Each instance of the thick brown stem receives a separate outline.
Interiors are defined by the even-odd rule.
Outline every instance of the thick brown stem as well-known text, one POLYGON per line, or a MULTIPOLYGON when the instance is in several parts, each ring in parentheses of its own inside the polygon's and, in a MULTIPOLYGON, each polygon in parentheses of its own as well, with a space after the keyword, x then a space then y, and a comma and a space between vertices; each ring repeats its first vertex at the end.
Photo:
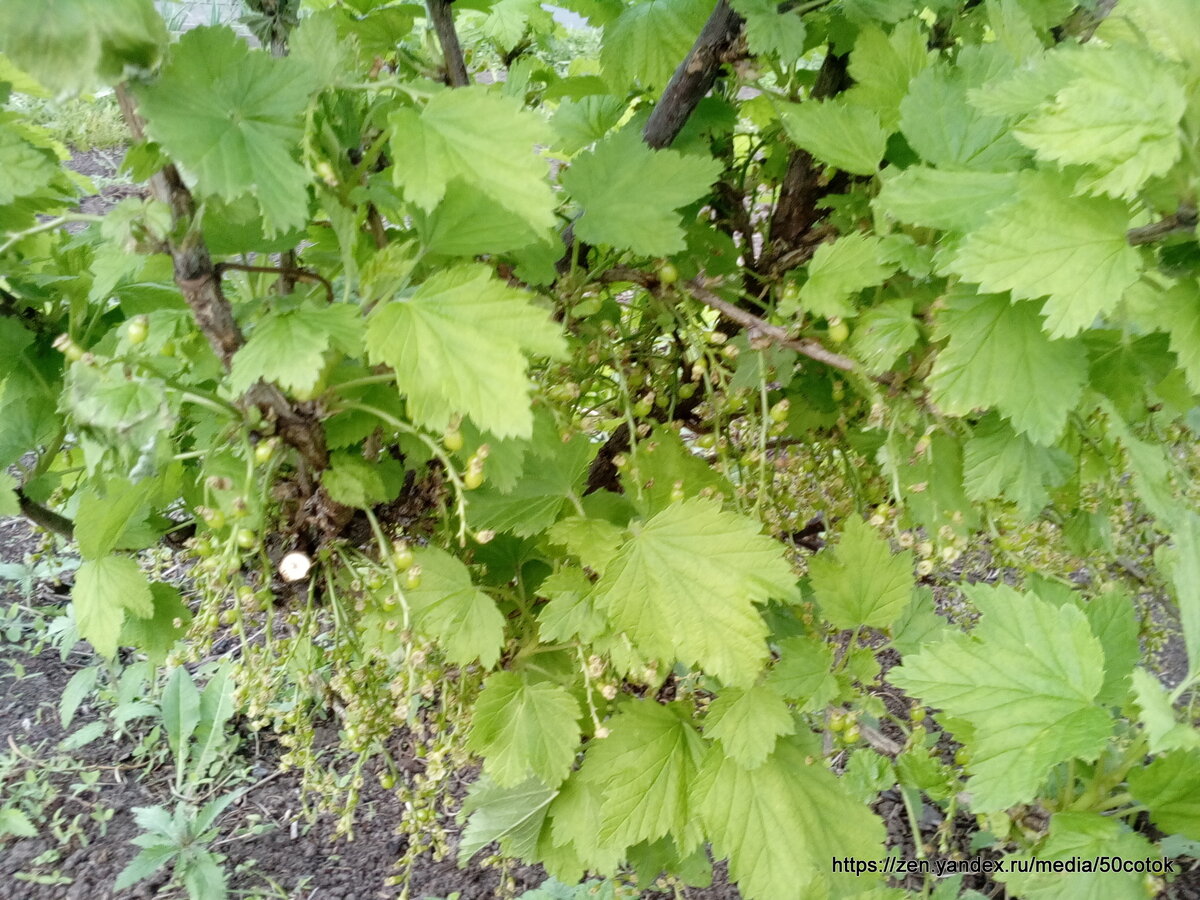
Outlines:
MULTIPOLYGON (((844 190, 848 180, 844 173, 838 173, 826 183, 823 179, 824 166, 803 149, 796 149, 791 154, 777 204, 771 220, 768 244, 758 268, 763 274, 782 270, 779 264, 801 245, 825 213, 817 205, 825 196, 844 190)), ((834 95, 848 87, 847 56, 828 53, 825 58, 810 95, 812 101, 818 101, 834 95)))
POLYGON ((462 51, 454 25, 450 0, 428 0, 427 6, 430 18, 442 49, 447 83, 454 87, 464 87, 470 83, 462 51))
POLYGON ((679 65, 656 105, 643 130, 643 139, 651 148, 660 149, 670 146, 700 101, 711 89, 729 52, 734 48, 742 32, 743 20, 729 5, 727 0, 720 0, 713 11, 688 55, 679 65))
POLYGON ((1181 206, 1176 212, 1155 223, 1131 229, 1127 232, 1128 243, 1135 246, 1156 242, 1172 235, 1187 234, 1195 234, 1200 218, 1196 209, 1188 206, 1181 206))
POLYGON ((17 489, 18 504, 22 514, 35 524, 49 531, 60 535, 68 539, 74 539, 74 527, 71 520, 51 510, 28 497, 22 490, 17 489))

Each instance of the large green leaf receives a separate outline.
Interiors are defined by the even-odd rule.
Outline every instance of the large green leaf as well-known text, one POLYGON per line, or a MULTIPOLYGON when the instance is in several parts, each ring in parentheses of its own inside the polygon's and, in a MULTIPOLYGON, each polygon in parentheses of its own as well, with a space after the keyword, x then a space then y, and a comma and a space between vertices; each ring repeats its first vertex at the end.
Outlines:
POLYGON ((800 290, 799 300, 804 309, 814 315, 823 317, 852 316, 857 312, 853 296, 863 289, 879 285, 897 269, 896 264, 887 259, 878 237, 854 231, 818 247, 807 269, 808 279, 800 290))
POLYGON ((173 49, 171 59, 156 82, 139 91, 139 108, 147 120, 147 131, 181 164, 196 176, 200 190, 230 200, 251 192, 260 202, 267 227, 275 233, 306 225, 308 205, 308 174, 292 157, 303 135, 301 116, 314 85, 303 67, 291 60, 274 58, 264 51, 252 50, 228 28, 204 27, 188 31, 173 49))
MULTIPOLYGON (((1030 858, 1051 863, 1057 862, 1064 867, 1078 861, 1094 862, 1102 857, 1133 861, 1161 858, 1156 848, 1143 836, 1134 832, 1120 819, 1091 812, 1058 812, 1051 817, 1048 838, 1035 852, 1018 854, 1014 857, 1028 862, 1030 858)), ((1071 871, 1015 872, 1010 864, 1004 873, 997 876, 1014 895, 1029 900, 1091 900, 1100 896, 1107 900, 1139 900, 1146 896, 1145 875, 1134 871, 1071 871)))
POLYGON ((890 35, 873 25, 863 28, 857 36, 849 62, 849 73, 854 82, 846 96, 848 102, 875 110, 886 130, 895 130, 899 122, 899 105, 906 94, 910 81, 927 66, 930 56, 927 46, 927 39, 917 18, 913 17, 898 24, 890 35))
POLYGON ((460 817, 467 822, 459 841, 458 854, 460 864, 465 864, 477 853, 492 842, 498 842, 506 853, 530 860, 535 858, 539 838, 549 806, 557 792, 532 778, 514 787, 501 787, 485 775, 472 784, 462 806, 460 817))
POLYGON ((991 415, 978 424, 964 448, 964 488, 969 499, 979 502, 1001 498, 1014 502, 1021 516, 1032 517, 1050 501, 1049 491, 1065 482, 1072 471, 1073 463, 1070 456, 1060 448, 1039 446, 1023 435, 1017 434, 997 416, 991 415))
POLYGON ((494 666, 503 644, 504 619, 491 597, 474 587, 468 570, 461 561, 440 549, 429 547, 415 552, 415 562, 422 568, 419 587, 405 591, 405 598, 411 608, 415 625, 426 634, 438 640, 449 659, 458 665, 468 665, 477 659, 486 667, 494 666))
POLYGON ((1093 192, 1132 199, 1149 178, 1168 172, 1183 151, 1177 126, 1188 104, 1181 72, 1140 47, 1123 46, 1072 54, 1068 59, 1076 77, 1040 110, 1013 130, 1017 138, 1043 159, 1063 166, 1083 166, 1086 172, 1079 185, 1093 192))
POLYGON ((1186 752, 1178 751, 1157 758, 1147 766, 1136 768, 1130 773, 1129 782, 1130 790, 1137 803, 1147 806, 1151 820, 1166 833, 1179 833, 1193 840, 1200 840, 1200 750, 1194 749, 1186 752))
POLYGON ((110 658, 115 655, 126 611, 145 619, 154 615, 154 604, 149 583, 135 561, 128 557, 111 555, 97 559, 85 561, 76 572, 72 596, 76 624, 81 636, 91 642, 98 652, 110 658))
POLYGON ((728 683, 742 686, 751 683, 767 657, 766 627, 754 605, 772 598, 791 598, 795 593, 795 580, 778 544, 762 534, 756 522, 723 510, 713 500, 693 499, 674 504, 633 530, 633 534, 596 587, 595 602, 607 614, 616 629, 626 631, 640 651, 654 658, 667 659, 675 656, 687 663, 695 663, 728 683))
POLYGON ((578 702, 565 688, 545 681, 533 681, 526 675, 501 670, 489 676, 475 704, 467 746, 484 757, 484 772, 503 788, 519 785, 532 775, 551 788, 562 782, 572 765, 579 745, 580 731, 577 723, 581 713, 578 702))
POLYGON ((361 353, 363 324, 358 308, 347 304, 318 305, 307 304, 291 310, 271 312, 256 325, 249 338, 234 356, 229 384, 234 391, 243 392, 260 379, 273 381, 286 390, 300 392, 310 391, 321 377, 326 365, 325 353, 332 348, 345 353, 361 353))
POLYGON ((935 169, 922 166, 914 166, 901 170, 890 168, 881 173, 882 189, 874 201, 875 206, 901 222, 909 224, 960 232, 966 232, 978 226, 992 209, 1011 200, 1018 183, 1017 173, 959 171, 935 169))
POLYGON ((761 765, 772 753, 779 737, 793 733, 796 726, 788 705, 782 696, 769 686, 757 685, 744 690, 733 688, 722 691, 709 707, 704 723, 704 735, 719 742, 725 755, 747 770, 761 765))
POLYGON ((586 241, 655 256, 667 256, 685 248, 684 233, 678 209, 703 197, 719 174, 721 167, 716 160, 682 154, 671 150, 651 150, 633 129, 628 128, 604 139, 592 150, 577 157, 561 178, 563 185, 584 211, 575 224, 576 235, 586 241))
POLYGON ((151 0, 6 0, 0 6, 0 50, 10 56, 19 66, 46 86, 61 92, 80 91, 94 86, 97 79, 111 83, 122 80, 127 68, 148 69, 154 65, 167 42, 167 31, 151 0))
POLYGON ((1040 174, 1023 177, 1014 202, 996 209, 984 224, 967 236, 950 266, 952 271, 981 286, 984 291, 1012 291, 1015 298, 1032 300, 1047 297, 1044 309, 1047 330, 1054 337, 1072 336, 1112 310, 1142 271, 1141 256, 1126 240, 1131 217, 1125 203, 1109 199, 1072 196, 1070 187, 1061 177, 1040 174))
POLYGON ((586 438, 579 436, 564 444, 556 439, 551 454, 539 455, 513 487, 507 491, 485 487, 472 495, 469 510, 470 519, 475 527, 510 532, 520 536, 532 536, 549 528, 573 499, 576 504, 582 491, 581 483, 595 448, 586 438))
POLYGON ((974 729, 971 770, 972 809, 979 812, 996 811, 1033 799, 1052 767, 1073 758, 1095 760, 1112 730, 1110 715, 1095 703, 1105 680, 1103 650, 1082 612, 1072 606, 1054 606, 1031 594, 1021 594, 1010 588, 973 586, 966 593, 983 615, 972 635, 955 635, 906 658, 902 666, 889 672, 888 679, 905 691, 967 723, 974 729))
POLYGON ((47 186, 56 175, 56 161, 52 154, 32 145, 13 129, 7 127, 4 119, 0 117, 0 205, 10 204, 17 198, 31 195, 47 186))
POLYGON ((530 407, 526 352, 557 357, 563 350, 562 336, 547 314, 528 301, 530 296, 494 278, 486 266, 464 265, 434 273, 411 296, 380 305, 369 319, 366 342, 372 360, 395 368, 399 389, 407 395, 409 415, 419 424, 442 431, 455 413, 469 415, 476 424, 500 437, 531 435, 533 419, 530 407))
POLYGON ((816 762, 791 740, 782 739, 766 762, 748 771, 714 745, 706 755, 695 791, 696 803, 715 852, 730 859, 730 872, 742 895, 750 900, 798 900, 826 895, 828 879, 842 881, 844 889, 852 886, 854 876, 830 876, 830 860, 847 856, 868 859, 881 856, 885 834, 881 823, 863 804, 856 802, 819 758, 816 762))
POLYGON ((609 724, 610 736, 590 744, 579 775, 599 788, 601 798, 599 839, 601 843, 625 847, 643 840, 652 841, 670 833, 682 848, 694 846, 697 833, 691 794, 703 751, 703 742, 690 723, 687 711, 681 706, 663 706, 650 701, 630 702, 609 724))
POLYGON ((606 25, 600 59, 606 79, 620 89, 638 84, 651 90, 664 86, 682 60, 686 57, 712 9, 712 4, 706 0, 650 0, 625 6, 616 20, 606 25))
POLYGON ((812 586, 824 616, 838 629, 853 629, 862 626, 885 628, 891 625, 909 604, 912 591, 912 553, 907 551, 893 555, 887 541, 856 514, 848 520, 834 551, 826 551, 812 558, 809 565, 812 586))
POLYGON ((107 555, 119 546, 122 535, 130 527, 146 516, 150 489, 154 483, 145 481, 134 484, 125 479, 116 478, 106 483, 98 484, 81 494, 75 521, 75 532, 81 556, 86 559, 98 559, 107 555))
POLYGON ((779 116, 790 139, 820 161, 853 174, 873 175, 878 169, 886 148, 888 134, 881 124, 879 113, 865 107, 850 105, 844 101, 808 102, 798 104, 780 104, 779 116))
POLYGON ((800 12, 796 10, 781 11, 780 5, 769 0, 732 0, 731 5, 745 21, 744 27, 747 43, 751 52, 756 55, 774 55, 786 66, 794 65, 805 53, 806 26, 800 12))
POLYGON ((396 185, 403 189, 405 198, 427 212, 433 212, 445 195, 452 179, 459 179, 517 216, 536 232, 554 226, 555 199, 547 181, 547 164, 535 152, 535 146, 551 144, 553 137, 543 118, 523 108, 512 99, 476 86, 435 94, 423 109, 399 108, 389 118, 390 145, 395 162, 392 171, 396 185))
POLYGON ((950 340, 937 356, 929 380, 933 399, 944 411, 953 415, 969 415, 973 410, 995 406, 1014 428, 1039 444, 1053 444, 1065 427, 1067 415, 1079 402, 1087 376, 1087 360, 1085 346, 1078 340, 1053 340, 1043 332, 1036 304, 1011 302, 1003 295, 972 296, 960 293, 949 297, 936 322, 936 337, 950 340))

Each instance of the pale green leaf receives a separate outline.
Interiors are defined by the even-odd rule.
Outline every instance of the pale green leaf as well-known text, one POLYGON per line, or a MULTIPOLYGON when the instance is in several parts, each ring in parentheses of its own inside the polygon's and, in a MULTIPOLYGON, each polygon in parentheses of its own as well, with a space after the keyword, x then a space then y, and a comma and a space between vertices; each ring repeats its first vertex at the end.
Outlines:
POLYGON ((792 598, 796 582, 779 544, 762 534, 757 523, 736 514, 725 512, 713 501, 694 499, 672 505, 637 528, 596 587, 596 602, 618 630, 625 631, 640 650, 651 657, 665 659, 675 655, 683 662, 697 664, 729 684, 750 684, 766 659, 766 627, 754 605, 772 598, 792 598))
POLYGON ((164 687, 161 703, 163 726, 166 733, 169 745, 178 759, 183 760, 188 743, 200 722, 200 694, 194 682, 184 666, 176 666, 164 687))
POLYGON ((881 124, 879 114, 873 110, 841 101, 810 101, 802 103, 780 103, 779 115, 789 138, 821 162, 853 174, 874 175, 885 153, 888 134, 881 124))
POLYGON ((115 655, 126 611, 138 617, 149 618, 155 613, 149 584, 134 559, 122 556, 106 556, 98 559, 85 561, 76 572, 72 596, 76 623, 80 636, 89 641, 103 655, 110 658, 115 655))
POLYGON ((916 344, 920 337, 918 323, 913 314, 913 304, 911 299, 892 299, 873 305, 856 320, 851 342, 854 356, 863 363, 865 369, 873 375, 889 370, 902 355, 916 344))
POLYGON ((406 200, 431 213, 444 196, 451 181, 457 178, 519 217, 536 232, 554 226, 556 201, 547 181, 547 163, 536 154, 535 146, 551 144, 552 136, 546 122, 535 113, 522 109, 514 99, 490 92, 483 85, 437 92, 420 111, 408 108, 397 109, 389 119, 390 145, 395 164, 392 169, 395 184, 403 189, 406 200))
POLYGON ((154 582, 150 585, 154 611, 151 617, 145 618, 134 616, 126 617, 120 636, 120 644, 134 647, 146 655, 152 664, 161 665, 177 641, 184 637, 192 617, 192 612, 184 602, 178 589, 164 582, 154 582))
POLYGON ((139 111, 146 117, 148 133, 197 178, 199 190, 230 200, 251 192, 260 203, 267 226, 274 234, 306 225, 308 212, 308 174, 292 157, 303 136, 302 117, 312 85, 306 70, 293 60, 274 58, 264 51, 251 49, 228 28, 202 27, 187 32, 173 48, 171 58, 154 83, 139 91, 139 111))
POLYGON ((1075 78, 1037 112, 1014 129, 1015 137, 1035 151, 1039 159, 1067 166, 1086 167, 1079 185, 1092 192, 1133 199, 1147 179, 1166 173, 1180 157, 1182 146, 1177 128, 1188 103, 1180 71, 1143 49, 1123 46, 1072 54, 1075 78))
POLYGON ((582 564, 602 574, 610 561, 617 555, 625 536, 624 530, 603 519, 574 516, 558 521, 548 532, 548 537, 553 543, 564 547, 570 554, 579 558, 582 564))
POLYGON ((1120 590, 1107 590, 1081 605, 1093 632, 1101 642, 1105 658, 1105 680, 1097 700, 1103 705, 1123 706, 1129 695, 1131 684, 1131 674, 1142 657, 1139 636, 1140 626, 1135 612, 1137 607, 1132 598, 1120 590))
POLYGON ((31 838, 37 836, 37 829, 25 813, 18 808, 9 806, 0 809, 0 839, 9 835, 20 838, 31 838))
POLYGON ((1015 428, 1037 444, 1052 444, 1064 430, 1067 415, 1079 401, 1087 376, 1086 350, 1080 340, 1053 340, 1043 332, 1036 303, 1012 303, 1003 295, 970 296, 961 293, 948 299, 936 322, 936 338, 950 340, 937 356, 929 380, 933 401, 947 414, 962 415, 995 406, 1015 428))
POLYGON ((1181 834, 1193 840, 1200 840, 1200 748, 1184 752, 1177 751, 1155 759, 1147 766, 1134 768, 1129 777, 1130 790, 1136 802, 1147 807, 1152 821, 1164 832, 1181 834))
POLYGON ((1154 290, 1146 298, 1145 304, 1136 310, 1139 317, 1168 333, 1170 349, 1176 356, 1186 376, 1188 386, 1194 393, 1200 393, 1200 286, 1195 278, 1179 280, 1167 290, 1154 290))
POLYGON ((1131 678, 1136 703, 1141 712, 1139 719, 1145 730, 1150 752, 1155 754, 1173 751, 1200 749, 1200 731, 1188 724, 1179 721, 1168 694, 1156 677, 1144 668, 1139 667, 1133 670, 1131 678))
MULTIPOLYGON (((601 612, 596 609, 592 596, 592 583, 582 569, 575 567, 566 567, 546 578, 538 588, 538 594, 550 598, 548 603, 541 608, 538 618, 540 636, 545 640, 570 641, 577 637, 592 643, 607 628, 607 621, 601 612)), ((619 535, 615 543, 620 544, 619 535)))
POLYGON ((549 787, 557 786, 568 774, 579 746, 580 732, 577 722, 581 714, 578 702, 565 688, 548 682, 533 681, 527 675, 501 670, 489 676, 475 703, 466 747, 484 757, 484 770, 500 787, 513 787, 533 776, 549 787))
POLYGON ((650 0, 625 6, 616 20, 606 25, 600 58, 605 78, 617 88, 622 89, 638 85, 651 90, 663 87, 690 50, 713 7, 707 0, 650 0))
POLYGON ((584 211, 575 224, 575 232, 581 240, 653 256, 667 256, 685 248, 684 233, 678 209, 705 196, 722 169, 716 160, 683 154, 670 150, 650 150, 635 130, 627 128, 604 139, 592 150, 578 156, 561 176, 562 184, 584 211))
POLYGON ((847 855, 867 860, 882 855, 885 834, 882 824, 863 804, 856 802, 819 758, 814 762, 790 740, 782 739, 767 762, 747 771, 714 746, 706 756, 694 796, 715 853, 729 858, 730 874, 746 900, 794 900, 827 895, 829 881, 839 881, 844 891, 854 886, 854 876, 831 875, 829 860, 847 855))
POLYGON ((822 613, 837 629, 862 627, 886 628, 892 624, 909 603, 913 585, 911 552, 905 551, 894 556, 887 541, 857 514, 849 518, 835 548, 814 556, 809 565, 812 586, 822 613))
POLYGON ((1120 11, 1101 24, 1098 35, 1102 40, 1145 42, 1171 59, 1195 66, 1200 57, 1200 23, 1194 15, 1195 8, 1191 0, 1122 0, 1120 11))
POLYGON ((461 179, 455 178, 448 183, 443 199, 430 214, 416 211, 414 220, 425 247, 430 253, 468 257, 512 251, 536 242, 541 235, 521 217, 490 198, 485 197, 461 179))
POLYGON ((892 644, 903 657, 917 652, 924 646, 938 642, 950 634, 951 628, 947 620, 937 613, 933 593, 929 587, 919 587, 914 591, 909 605, 894 624, 892 630, 892 644))
POLYGON ((1027 154, 1011 135, 1009 123, 1005 118, 987 115, 967 103, 967 93, 972 85, 964 72, 942 64, 925 69, 910 82, 908 94, 900 105, 900 127, 909 144, 925 162, 942 168, 981 171, 1003 171, 1015 169, 1027 154))
POLYGON ((7 127, 4 119, 0 118, 0 205, 10 204, 17 198, 29 196, 46 187, 56 174, 56 161, 52 153, 35 147, 15 131, 7 127))
MULTIPOLYGON (((1048 837, 1035 853, 1019 853, 1014 859, 1059 862, 1065 866, 1080 860, 1091 862, 1103 857, 1130 860, 1160 859, 1157 849, 1143 836, 1132 831, 1121 819, 1092 812, 1058 812, 1051 817, 1048 837)), ((1101 896, 1107 900, 1142 900, 1146 895, 1144 874, 1137 872, 1085 871, 1015 873, 1010 865, 1004 873, 998 873, 997 878, 1007 886, 1012 895, 1028 900, 1092 900, 1101 896)))
POLYGON ((7 472, 0 472, 0 516, 17 516, 21 514, 19 501, 16 493, 17 481, 15 477, 7 472))
POLYGON ((1141 258, 1125 237, 1131 218, 1125 203, 1107 199, 1072 196, 1070 187, 1058 176, 1040 174, 1023 177, 1014 202, 996 209, 982 226, 968 235, 949 268, 989 292, 1012 291, 1014 298, 1031 300, 1048 296, 1044 309, 1047 330, 1054 337, 1072 336, 1115 308, 1126 289, 1138 279, 1142 266, 1141 258))
POLYGON ((837 683, 831 671, 833 661, 832 650, 824 640, 811 635, 803 635, 784 639, 779 642, 780 659, 770 672, 766 683, 785 698, 795 703, 798 711, 803 712, 823 708, 837 692, 837 683))
POLYGON ((601 790, 600 843, 625 847, 643 840, 652 841, 670 833, 682 847, 691 847, 695 833, 694 811, 690 798, 703 752, 703 742, 688 720, 690 715, 681 707, 660 705, 651 701, 632 701, 608 725, 611 735, 590 744, 579 775, 601 790))
POLYGON ((756 56, 768 55, 775 56, 785 66, 792 66, 804 55, 805 49, 806 26, 800 12, 794 10, 780 11, 780 5, 772 0, 733 0, 731 5, 745 21, 744 29, 749 50, 756 56))
MULTIPOLYGON (((1160 443, 1142 440, 1134 433, 1106 399, 1100 406, 1107 414, 1108 427, 1111 434, 1125 449, 1127 465, 1138 497, 1149 511, 1167 528, 1178 526, 1187 508, 1180 503, 1172 487, 1171 475, 1175 468, 1173 461, 1160 443)), ((1193 658, 1192 665, 1197 663, 1193 658)))
POLYGON ((772 753, 779 737, 793 733, 796 726, 787 702, 770 686, 759 685, 743 690, 733 688, 722 691, 709 707, 704 723, 705 736, 720 743, 725 755, 747 770, 760 766, 772 753))
MULTIPOLYGON (((580 866, 599 873, 614 873, 624 856, 624 847, 600 842, 602 800, 606 793, 603 783, 593 784, 578 773, 568 779, 560 788, 549 809, 550 826, 548 835, 544 832, 538 851, 544 861, 548 847, 572 849, 580 866)), ((572 880, 579 880, 579 874, 575 873, 572 880)))
POLYGON ((863 28, 858 34, 850 57, 848 69, 854 85, 846 92, 847 102, 874 110, 878 114, 885 129, 893 132, 899 124, 899 105, 906 94, 911 80, 927 66, 930 57, 920 20, 914 17, 898 24, 890 35, 873 25, 863 28))
POLYGON ((418 423, 436 431, 444 430, 454 413, 467 414, 477 425, 499 436, 530 436, 533 420, 530 407, 526 352, 557 357, 564 347, 559 329, 544 311, 529 302, 529 295, 493 277, 486 266, 464 265, 434 273, 411 296, 380 305, 369 318, 366 342, 372 360, 393 366, 401 392, 407 395, 409 415, 418 423))
POLYGON ((964 489, 971 500, 980 502, 1001 498, 1015 503, 1019 514, 1027 518, 1035 516, 1050 500, 1049 491, 1064 483, 1074 467, 1069 455, 1059 448, 1039 446, 1023 435, 1017 434, 997 416, 991 415, 978 424, 964 448, 964 489))
POLYGON ((585 437, 577 436, 564 445, 560 440, 551 454, 541 456, 535 463, 530 464, 511 490, 503 491, 485 486, 473 493, 468 509, 469 518, 474 528, 508 531, 519 536, 532 536, 549 528, 573 499, 576 504, 583 489, 582 481, 595 448, 585 437))
POLYGON ((971 635, 955 635, 906 658, 902 666, 889 672, 889 681, 922 701, 968 723, 975 731, 971 769, 972 809, 978 812, 996 811, 1032 800, 1052 767, 1073 758, 1095 760, 1111 733, 1112 720, 1095 702, 1105 680, 1103 650, 1082 612, 1072 606, 1054 606, 1031 594, 1021 594, 1009 588, 975 585, 966 592, 983 616, 971 635))
POLYGON ((1200 677, 1200 515, 1190 511, 1179 524, 1174 535, 1175 557, 1170 574, 1179 611, 1180 622, 1188 657, 1189 677, 1200 677))
POLYGON ((863 289, 881 284, 897 269, 895 263, 885 259, 879 237, 854 231, 818 247, 807 269, 808 279, 801 289, 799 299, 803 308, 814 315, 823 317, 854 316, 857 310, 852 297, 863 289))
POLYGON ((981 224, 992 209, 1010 201, 1017 187, 1018 179, 1016 173, 943 170, 918 165, 901 170, 890 168, 881 173, 882 188, 873 203, 877 208, 903 223, 958 232, 967 232, 981 224))
POLYGON ((416 627, 426 634, 438 640, 448 659, 459 665, 466 665, 478 659, 485 667, 492 667, 499 657, 504 638, 504 619, 491 598, 475 587, 464 564, 444 551, 433 546, 415 552, 415 564, 422 568, 419 587, 405 591, 405 598, 411 609, 416 627))
POLYGON ((73 92, 93 87, 97 79, 113 84, 125 77, 127 69, 149 69, 155 64, 167 42, 167 31, 151 0, 6 0, 0 6, 0 50, 9 55, 15 63, 46 86, 58 92, 73 92))
POLYGON ((566 153, 574 154, 604 137, 620 120, 626 105, 622 98, 607 94, 602 94, 562 100, 549 121, 559 136, 557 146, 566 153))
POLYGON ((118 547, 123 533, 132 525, 145 518, 148 505, 148 489, 154 485, 145 481, 134 484, 123 478, 113 478, 106 483, 97 483, 82 493, 75 519, 75 534, 81 556, 86 559, 98 559, 108 554, 118 547))
POLYGON ((363 325, 359 310, 350 304, 306 305, 287 311, 272 311, 256 324, 245 344, 235 353, 228 383, 232 390, 241 394, 260 379, 273 382, 288 391, 307 392, 314 388, 326 367, 325 353, 332 348, 348 353, 361 352, 363 325))

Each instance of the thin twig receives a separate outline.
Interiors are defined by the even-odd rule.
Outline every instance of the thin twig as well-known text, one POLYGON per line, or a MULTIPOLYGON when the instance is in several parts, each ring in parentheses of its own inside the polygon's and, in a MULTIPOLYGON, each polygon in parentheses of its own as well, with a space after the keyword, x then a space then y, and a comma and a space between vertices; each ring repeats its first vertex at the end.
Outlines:
POLYGON ((1187 206, 1180 206, 1176 213, 1165 217, 1157 222, 1131 229, 1126 233, 1129 245, 1137 246, 1155 242, 1172 235, 1181 234, 1194 234, 1200 221, 1200 217, 1196 208, 1187 206))
POLYGON ((784 328, 769 323, 757 316, 723 299, 711 291, 701 279, 697 278, 687 283, 689 290, 696 299, 716 310, 731 321, 744 327, 755 337, 764 338, 770 342, 840 370, 849 372, 857 369, 856 363, 848 357, 830 351, 817 341, 810 338, 792 339, 784 328))
POLYGON ((330 281, 318 273, 307 269, 282 266, 262 266, 223 261, 214 265, 218 275, 226 270, 232 270, 283 275, 295 280, 304 280, 319 283, 324 286, 328 302, 334 303, 334 290, 330 281))

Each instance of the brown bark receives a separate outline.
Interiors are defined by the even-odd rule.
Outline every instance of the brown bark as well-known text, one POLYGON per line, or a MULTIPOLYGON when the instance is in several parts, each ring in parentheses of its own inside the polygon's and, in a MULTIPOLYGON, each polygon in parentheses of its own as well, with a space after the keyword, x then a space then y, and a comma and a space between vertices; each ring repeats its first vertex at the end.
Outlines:
POLYGON ((431 21, 443 52, 446 82, 453 87, 464 87, 470 83, 462 51, 455 28, 451 8, 451 0, 428 0, 427 6, 431 21))

